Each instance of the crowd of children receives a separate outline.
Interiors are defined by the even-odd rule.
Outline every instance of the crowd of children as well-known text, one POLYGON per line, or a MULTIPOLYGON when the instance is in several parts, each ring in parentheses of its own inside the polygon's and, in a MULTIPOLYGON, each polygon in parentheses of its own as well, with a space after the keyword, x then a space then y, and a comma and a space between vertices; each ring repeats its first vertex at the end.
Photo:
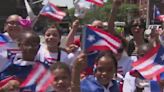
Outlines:
MULTIPOLYGON (((22 18, 18 15, 12 15, 7 18, 4 27, 4 33, 0 35, 2 40, 7 41, 0 48, 0 92, 27 92, 23 91, 20 85, 24 82, 34 67, 35 64, 40 63, 44 66, 49 70, 50 70, 53 76, 53 81, 48 85, 47 89, 40 92, 151 92, 146 89, 150 88, 149 84, 151 80, 146 80, 132 74, 133 69, 131 65, 134 62, 138 59, 143 57, 151 48, 155 47, 162 42, 161 38, 164 36, 164 32, 157 30, 156 29, 154 33, 152 32, 148 41, 143 38, 144 28, 140 18, 135 18, 132 22, 131 32, 134 37, 128 41, 124 36, 117 34, 112 34, 118 37, 121 41, 121 46, 117 49, 117 53, 113 53, 112 51, 108 50, 99 52, 94 61, 93 70, 88 74, 84 74, 87 70, 88 63, 87 56, 89 52, 84 51, 81 46, 82 35, 78 40, 74 38, 79 26, 80 26, 79 20, 75 20, 72 24, 70 31, 66 38, 66 48, 61 48, 60 45, 62 36, 59 29, 55 26, 51 26, 45 31, 44 36, 45 43, 41 43, 38 34, 30 28, 26 28, 21 25, 20 21, 22 18)), ((96 20, 90 25, 99 29, 103 29, 103 24, 101 20, 96 20)), ((163 80, 161 80, 158 85, 160 86, 161 90, 163 90, 163 80)), ((35 90, 28 88, 28 92, 35 92, 35 90)), ((108 32, 108 30, 104 30, 108 32)))

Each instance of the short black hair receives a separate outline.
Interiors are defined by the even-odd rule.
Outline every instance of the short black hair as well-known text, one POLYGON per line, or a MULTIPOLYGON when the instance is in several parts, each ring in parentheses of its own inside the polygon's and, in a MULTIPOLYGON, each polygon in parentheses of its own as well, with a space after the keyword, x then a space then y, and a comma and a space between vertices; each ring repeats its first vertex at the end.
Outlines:
POLYGON ((115 71, 117 74, 117 61, 113 54, 113 52, 108 50, 109 51, 101 51, 98 55, 95 60, 95 64, 97 64, 101 57, 106 56, 110 57, 111 58, 113 63, 115 67, 115 71))
POLYGON ((18 41, 21 42, 25 40, 26 38, 30 37, 30 39, 33 39, 31 40, 37 43, 40 43, 40 39, 39 35, 35 32, 31 30, 25 30, 23 31, 19 34, 18 41), (29 34, 29 35, 28 36, 28 34, 29 34))
POLYGON ((51 72, 52 71, 53 71, 57 69, 62 69, 67 73, 69 73, 67 74, 71 76, 71 71, 68 65, 62 62, 59 62, 59 61, 55 63, 50 67, 51 72))

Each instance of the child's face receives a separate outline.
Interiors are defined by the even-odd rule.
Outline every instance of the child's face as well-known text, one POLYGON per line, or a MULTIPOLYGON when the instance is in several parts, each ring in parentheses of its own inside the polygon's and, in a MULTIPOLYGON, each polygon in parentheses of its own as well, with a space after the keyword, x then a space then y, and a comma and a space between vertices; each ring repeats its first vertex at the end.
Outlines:
POLYGON ((65 69, 57 69, 53 71, 54 76, 55 75, 54 79, 53 86, 55 89, 55 91, 60 92, 67 92, 69 88, 71 83, 71 79, 69 74, 65 71, 63 70, 65 69))
POLYGON ((97 68, 95 74, 95 76, 101 84, 105 86, 108 85, 109 81, 113 78, 115 72, 115 68, 114 63, 113 63, 111 58, 108 56, 104 56, 100 58, 97 64, 97 68))
POLYGON ((8 32, 10 36, 13 36, 11 37, 15 39, 18 35, 18 34, 21 30, 21 27, 18 21, 21 19, 20 16, 15 15, 11 15, 6 21, 5 26, 4 28, 6 29, 4 30, 8 32))
POLYGON ((33 40, 35 39, 31 39, 30 38, 26 39, 20 43, 20 48, 22 52, 23 59, 29 61, 34 61, 34 59, 38 51, 39 47, 39 43, 35 41, 33 40))
POLYGON ((60 40, 60 35, 58 31, 54 29, 48 29, 45 34, 45 41, 48 46, 57 46, 59 44, 60 40))

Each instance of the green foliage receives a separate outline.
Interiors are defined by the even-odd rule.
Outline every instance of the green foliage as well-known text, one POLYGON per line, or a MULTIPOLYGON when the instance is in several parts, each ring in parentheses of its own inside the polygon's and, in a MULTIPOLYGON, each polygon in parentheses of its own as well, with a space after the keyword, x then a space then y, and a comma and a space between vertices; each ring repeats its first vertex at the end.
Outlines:
MULTIPOLYGON (((86 24, 87 23, 91 23, 93 20, 98 19, 103 21, 107 21, 109 17, 112 5, 111 1, 110 3, 111 0, 109 0, 106 4, 105 2, 105 6, 102 7, 94 6, 94 8, 87 13, 84 19, 81 20, 81 22, 86 24)), ((138 11, 138 9, 137 5, 131 4, 122 4, 118 12, 116 17, 117 21, 127 21, 127 16, 131 16, 131 17, 134 15, 132 14, 138 11)), ((74 10, 76 9, 72 8, 68 11, 70 15, 71 16, 75 15, 74 14, 74 10)))
POLYGON ((117 14, 117 20, 120 21, 127 21, 128 16, 130 16, 132 18, 136 16, 134 14, 138 13, 138 9, 137 5, 133 4, 122 4, 120 7, 120 8, 117 14))

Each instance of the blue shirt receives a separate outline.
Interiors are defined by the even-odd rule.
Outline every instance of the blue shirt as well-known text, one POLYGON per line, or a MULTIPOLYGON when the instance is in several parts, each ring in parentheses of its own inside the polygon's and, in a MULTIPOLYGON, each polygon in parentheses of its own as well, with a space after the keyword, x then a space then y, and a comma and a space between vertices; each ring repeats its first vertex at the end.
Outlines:
MULTIPOLYGON (((103 86, 99 83, 93 75, 86 77, 85 79, 81 81, 81 87, 80 85, 81 89, 81 92, 104 92, 105 91, 103 86)), ((119 89, 116 81, 114 80, 112 80, 111 83, 110 88, 109 86, 107 90, 109 91, 107 92, 119 92, 119 89)))

